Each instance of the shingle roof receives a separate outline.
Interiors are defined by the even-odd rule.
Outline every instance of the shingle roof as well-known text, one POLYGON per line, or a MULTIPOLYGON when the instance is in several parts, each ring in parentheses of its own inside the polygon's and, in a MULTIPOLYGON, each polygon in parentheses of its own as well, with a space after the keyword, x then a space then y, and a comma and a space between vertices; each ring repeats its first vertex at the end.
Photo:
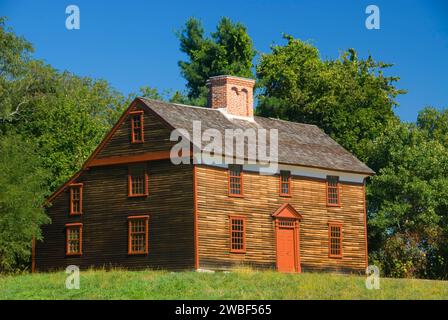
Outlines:
POLYGON ((217 109, 189 106, 179 104, 163 102, 144 98, 139 98, 145 105, 176 129, 182 128, 187 130, 192 137, 193 121, 201 121, 202 132, 207 129, 218 129, 224 137, 224 129, 247 129, 251 128, 278 129, 278 163, 299 165, 343 171, 360 173, 368 175, 375 174, 371 169, 332 139, 316 126, 311 125, 255 116, 253 121, 233 118, 229 118, 217 109))

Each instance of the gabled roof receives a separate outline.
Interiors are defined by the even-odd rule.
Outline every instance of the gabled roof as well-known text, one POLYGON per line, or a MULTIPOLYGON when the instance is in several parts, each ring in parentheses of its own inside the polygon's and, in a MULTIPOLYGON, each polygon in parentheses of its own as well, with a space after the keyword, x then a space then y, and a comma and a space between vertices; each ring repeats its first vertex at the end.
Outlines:
POLYGON ((130 113, 140 100, 136 98, 128 107, 123 113, 117 122, 109 131, 105 136, 101 142, 83 164, 81 168, 75 173, 62 185, 51 194, 46 200, 45 205, 52 202, 61 192, 71 184, 80 176, 82 172, 88 169, 89 165, 106 145, 107 143, 112 137, 116 131, 121 125, 130 113))
POLYGON ((124 112, 117 122, 106 135, 102 141, 85 162, 80 170, 73 175, 69 180, 60 187, 45 202, 50 202, 79 177, 81 173, 89 167, 99 153, 106 145, 131 111, 140 103, 159 118, 168 129, 186 129, 192 137, 193 121, 201 121, 202 132, 208 129, 218 129, 224 137, 225 129, 247 129, 252 128, 277 129, 279 134, 278 139, 278 163, 297 165, 370 175, 375 174, 372 170, 337 143, 316 126, 312 125, 290 122, 282 120, 255 116, 252 121, 246 119, 230 118, 217 109, 213 109, 165 102, 143 98, 136 98, 124 112))
POLYGON ((147 107, 174 128, 187 130, 192 137, 193 121, 201 121, 202 132, 208 129, 218 129, 224 137, 225 129, 247 129, 251 128, 278 129, 278 163, 297 165, 357 173, 368 175, 373 175, 374 171, 341 146, 316 126, 269 118, 255 116, 253 121, 243 119, 227 117, 221 110, 163 102, 144 98, 139 98, 147 107))

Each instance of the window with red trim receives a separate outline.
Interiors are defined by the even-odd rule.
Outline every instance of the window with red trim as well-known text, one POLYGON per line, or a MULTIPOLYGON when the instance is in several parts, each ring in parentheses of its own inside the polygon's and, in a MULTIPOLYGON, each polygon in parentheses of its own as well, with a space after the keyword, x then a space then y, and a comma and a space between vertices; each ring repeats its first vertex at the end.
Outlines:
POLYGON ((329 257, 335 257, 339 258, 342 257, 342 225, 338 223, 329 223, 329 257))
POLYGON ((66 224, 66 255, 82 255, 82 224, 80 223, 75 223, 71 224, 66 224))
POLYGON ((144 196, 148 196, 148 175, 146 169, 146 163, 141 165, 134 165, 129 167, 128 178, 128 196, 133 197, 144 196))
POLYGON ((70 214, 82 214, 82 195, 83 185, 81 184, 75 184, 70 186, 70 214))
POLYGON ((144 142, 143 113, 143 111, 134 111, 136 112, 131 112, 131 139, 132 143, 139 143, 144 142))
POLYGON ((242 169, 242 165, 229 165, 229 171, 228 169, 229 179, 229 195, 234 196, 242 196, 243 194, 243 182, 242 169))
POLYGON ((289 171, 281 171, 280 174, 280 195, 283 196, 290 196, 291 194, 291 172, 289 171))
POLYGON ((148 254, 148 224, 149 216, 132 216, 128 218, 128 254, 148 254))
POLYGON ((339 182, 339 177, 335 176, 327 176, 327 205, 330 206, 339 206, 340 204, 339 182))
POLYGON ((231 252, 235 252, 244 253, 246 249, 245 236, 245 231, 246 226, 245 225, 246 219, 243 217, 230 216, 230 229, 231 245, 230 249, 231 252))

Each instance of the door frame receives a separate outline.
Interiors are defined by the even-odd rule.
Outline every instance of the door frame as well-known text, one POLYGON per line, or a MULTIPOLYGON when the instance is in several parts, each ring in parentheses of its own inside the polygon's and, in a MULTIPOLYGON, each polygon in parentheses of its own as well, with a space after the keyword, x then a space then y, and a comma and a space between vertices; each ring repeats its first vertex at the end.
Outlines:
POLYGON ((293 229, 294 257, 294 265, 295 269, 294 272, 301 273, 301 267, 300 244, 300 220, 302 219, 302 215, 298 212, 290 205, 290 204, 286 203, 279 207, 272 215, 274 219, 275 225, 276 256, 276 265, 277 271, 279 264, 279 246, 278 235, 280 229, 293 229))

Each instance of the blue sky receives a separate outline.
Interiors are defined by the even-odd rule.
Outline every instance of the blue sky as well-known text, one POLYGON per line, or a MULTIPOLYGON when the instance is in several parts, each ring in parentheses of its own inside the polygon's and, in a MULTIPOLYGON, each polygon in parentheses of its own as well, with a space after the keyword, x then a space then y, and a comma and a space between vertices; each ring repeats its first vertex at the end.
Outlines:
POLYGON ((33 43, 36 49, 35 56, 42 59, 59 69, 66 69, 79 75, 106 79, 117 89, 125 94, 138 91, 139 86, 148 85, 162 89, 183 89, 185 82, 180 74, 177 62, 185 57, 181 54, 175 33, 190 16, 200 18, 208 32, 213 31, 220 17, 227 16, 246 25, 258 52, 269 52, 270 44, 283 43, 281 35, 287 33, 304 40, 310 40, 320 51, 323 58, 336 58, 342 50, 353 47, 363 56, 372 54, 375 59, 396 64, 389 73, 401 77, 398 87, 409 90, 407 94, 399 98, 400 107, 395 111, 404 121, 415 121, 418 112, 423 106, 430 105, 440 108, 448 108, 448 1, 365 1, 359 0, 323 1, 275 0, 213 1, 171 1, 129 0, 125 1, 43 0, 36 1, 0 0, 0 15, 9 17, 8 24, 18 33, 33 43), (71 4, 77 5, 81 12, 81 29, 68 31, 65 27, 65 8, 71 4), (365 9, 370 3, 380 7, 381 30, 367 30, 364 24, 366 18, 365 9))

